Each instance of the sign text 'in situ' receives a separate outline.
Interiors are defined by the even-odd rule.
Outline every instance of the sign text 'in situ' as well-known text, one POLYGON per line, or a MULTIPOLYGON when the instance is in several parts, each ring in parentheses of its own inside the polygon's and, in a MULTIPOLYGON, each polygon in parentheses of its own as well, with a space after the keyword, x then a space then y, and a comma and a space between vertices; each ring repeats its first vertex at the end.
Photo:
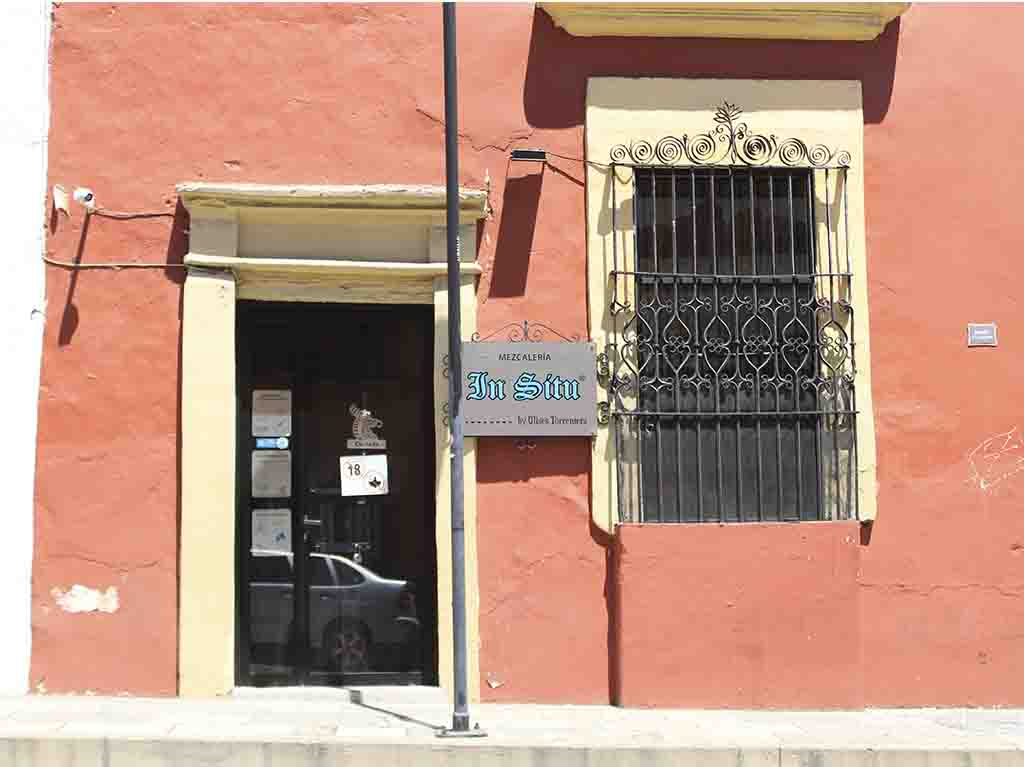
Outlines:
POLYGON ((592 436, 596 430, 596 365, 595 348, 592 343, 509 342, 503 343, 476 342, 463 344, 463 388, 462 409, 465 435, 470 436, 592 436))

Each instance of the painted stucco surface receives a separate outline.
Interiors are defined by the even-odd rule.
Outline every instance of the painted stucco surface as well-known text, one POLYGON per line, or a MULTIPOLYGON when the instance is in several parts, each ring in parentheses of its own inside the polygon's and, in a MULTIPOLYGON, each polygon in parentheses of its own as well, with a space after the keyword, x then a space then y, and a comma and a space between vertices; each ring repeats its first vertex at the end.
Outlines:
POLYGON ((5 490, 4 517, 5 551, 0 560, 0 610, 5 628, 0 637, 0 694, 21 694, 27 689, 30 646, 30 595, 33 508, 32 499, 36 433, 36 417, 44 305, 42 254, 48 122, 47 69, 49 4, 44 0, 17 0, 5 6, 5 22, 0 29, 0 60, 7 71, 20 73, 8 79, 5 96, 4 119, 0 121, 0 167, 4 167, 4 198, 0 213, 5 291, 0 307, 0 351, 3 355, 5 374, 0 381, 0 400, 3 404, 5 440, 0 453, 0 482, 5 490))
POLYGON ((628 525, 621 527, 616 555, 617 569, 616 607, 618 623, 614 644, 619 662, 619 701, 626 706, 674 706, 688 708, 849 708, 862 706, 861 624, 857 573, 861 555, 858 523, 808 524, 794 525, 743 525, 727 529, 715 524, 668 528, 664 525, 628 525))
MULTIPOLYGON (((1024 530, 1020 428, 1016 254, 1022 245, 1014 207, 1019 138, 1008 128, 1022 87, 1012 66, 1022 16, 1016 8, 914 7, 876 42, 852 43, 571 38, 530 6, 459 6, 462 185, 492 184, 493 214, 480 233, 479 329, 484 333, 523 319, 542 321, 567 335, 587 332, 583 171, 578 162, 553 157, 549 168, 508 163, 509 148, 536 145, 569 157, 582 157, 586 77, 612 75, 860 80, 863 86, 868 275, 879 489, 877 521, 867 536, 851 525, 627 528, 618 551, 589 524, 589 444, 484 440, 479 447, 480 666, 484 699, 708 706, 1024 705, 1019 669, 1024 661, 1024 530), (967 321, 998 321, 1001 347, 969 351, 963 343, 967 321)), ((174 184, 187 179, 273 183, 439 183, 443 177, 440 12, 434 6, 71 6, 57 9, 54 28, 50 180, 94 188, 102 205, 121 210, 175 210, 174 184)), ((174 694, 176 687, 176 593, 181 269, 49 274, 36 503, 32 685, 57 690, 174 694), (117 611, 66 612, 50 592, 76 585, 119 593, 117 611)), ((46 247, 61 259, 179 261, 184 250, 185 217, 172 219, 93 220, 83 238, 81 215, 58 224, 46 247)))

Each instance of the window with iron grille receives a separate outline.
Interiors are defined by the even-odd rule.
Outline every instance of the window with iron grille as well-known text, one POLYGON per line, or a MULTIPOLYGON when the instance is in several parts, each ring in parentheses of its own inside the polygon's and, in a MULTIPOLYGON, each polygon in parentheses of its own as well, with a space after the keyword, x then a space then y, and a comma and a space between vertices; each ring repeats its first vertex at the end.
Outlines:
POLYGON ((849 245, 845 220, 846 167, 819 153, 810 163, 748 163, 733 132, 731 162, 684 166, 631 164, 633 243, 616 255, 609 310, 616 326, 607 352, 609 412, 616 448, 620 520, 645 522, 731 522, 855 519, 857 493, 855 371, 849 245))

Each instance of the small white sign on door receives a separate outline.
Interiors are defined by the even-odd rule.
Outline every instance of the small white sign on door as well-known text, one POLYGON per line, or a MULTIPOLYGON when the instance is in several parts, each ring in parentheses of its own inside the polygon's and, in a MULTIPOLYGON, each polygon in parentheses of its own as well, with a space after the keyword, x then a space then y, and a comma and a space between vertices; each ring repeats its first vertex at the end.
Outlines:
POLYGON ((252 436, 257 437, 272 437, 291 436, 292 391, 286 389, 274 390, 254 390, 252 408, 252 436))
POLYGON ((251 494, 253 498, 287 498, 291 496, 291 450, 258 450, 252 452, 252 483, 251 494))
POLYGON ((286 508, 276 509, 253 509, 252 514, 252 552, 254 556, 265 556, 275 553, 288 553, 292 552, 291 535, 291 510, 286 508))
POLYGON ((344 456, 340 458, 341 482, 341 496, 366 496, 385 495, 389 493, 387 458, 384 454, 362 456, 344 456))

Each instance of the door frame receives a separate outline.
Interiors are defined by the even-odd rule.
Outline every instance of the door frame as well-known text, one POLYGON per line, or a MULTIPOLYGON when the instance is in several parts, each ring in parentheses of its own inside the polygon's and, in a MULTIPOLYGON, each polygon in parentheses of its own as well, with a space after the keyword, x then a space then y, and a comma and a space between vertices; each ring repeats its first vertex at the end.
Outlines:
MULTIPOLYGON (((440 684, 451 697, 453 685, 452 571, 450 513, 450 442, 447 419, 448 386, 446 356, 448 325, 443 188, 425 187, 272 187, 243 185, 185 184, 177 188, 191 216, 182 317, 178 690, 180 696, 197 697, 228 694, 235 686, 236 630, 235 514, 236 504, 236 300, 251 300, 434 305, 435 504, 437 565, 438 673, 440 684), (390 261, 343 258, 302 258, 303 248, 322 248, 325 236, 340 248, 355 242, 379 259, 395 229, 401 251, 390 261), (245 257, 245 228, 256 223, 265 235, 269 223, 285 227, 280 257, 245 257), (302 224, 313 218, 317 224, 304 243, 302 224), (423 242, 424 253, 409 252, 408 242, 423 242), (366 248, 371 233, 386 241, 366 248), (409 233, 414 227, 424 236, 409 233)), ((479 594, 477 557, 476 440, 467 437, 464 458, 466 535, 467 651, 470 699, 479 700, 479 594)), ((486 191, 460 190, 461 226, 460 301, 463 339, 468 340, 476 329, 477 221, 487 215, 486 191)))
MULTIPOLYGON (((308 531, 301 521, 310 516, 308 508, 310 487, 306 483, 304 467, 309 448, 310 396, 315 379, 310 377, 307 358, 300 352, 292 372, 292 425, 289 448, 292 456, 292 537, 293 619, 297 628, 298 653, 292 657, 291 672, 257 674, 252 671, 251 583, 248 544, 252 524, 245 511, 255 507, 249 486, 250 446, 254 439, 246 414, 251 412, 249 399, 254 388, 275 388, 276 384, 255 384, 252 351, 267 342, 261 332, 270 327, 288 327, 287 345, 303 353, 314 349, 304 341, 316 329, 345 327, 347 320, 361 318, 368 320, 385 313, 403 329, 408 322, 417 325, 416 343, 428 344, 433 352, 433 318, 429 307, 421 304, 375 304, 268 302, 236 301, 236 365, 238 393, 237 405, 236 508, 236 683, 257 686, 279 686, 282 679, 288 684, 308 686, 318 684, 315 680, 341 676, 343 683, 322 686, 340 686, 374 684, 411 685, 409 671, 371 672, 369 681, 358 672, 329 671, 311 666, 313 651, 312 610, 317 601, 312 590, 324 588, 309 581, 308 558, 320 550, 307 547, 308 531), (261 314, 268 304, 288 307, 281 313, 261 314), (345 674, 352 674, 351 680, 344 681, 345 674)), ((432 594, 423 593, 424 616, 429 617, 429 654, 423 657, 424 666, 415 672, 424 680, 437 679, 437 572, 433 572, 432 594)), ((437 441, 432 394, 423 392, 427 399, 418 401, 420 425, 425 427, 422 445, 423 470, 436 463, 433 456, 437 441)), ((424 367, 402 382, 408 386, 430 375, 424 367)), ((424 486, 413 493, 429 492, 434 479, 424 474, 424 486)), ((436 517, 436 508, 425 504, 423 512, 436 517)), ((358 376, 358 367, 346 365, 350 375, 358 376)), ((437 524, 436 518, 421 531, 425 533, 437 524)), ((415 683, 435 687, 436 680, 415 683)), ((278 499, 267 499, 275 506, 283 505, 278 499)), ((320 343, 327 342, 326 336, 316 336, 320 343)), ((341 566, 336 563, 329 565, 333 572, 341 566)), ((433 353, 426 362, 432 366, 433 353)))

